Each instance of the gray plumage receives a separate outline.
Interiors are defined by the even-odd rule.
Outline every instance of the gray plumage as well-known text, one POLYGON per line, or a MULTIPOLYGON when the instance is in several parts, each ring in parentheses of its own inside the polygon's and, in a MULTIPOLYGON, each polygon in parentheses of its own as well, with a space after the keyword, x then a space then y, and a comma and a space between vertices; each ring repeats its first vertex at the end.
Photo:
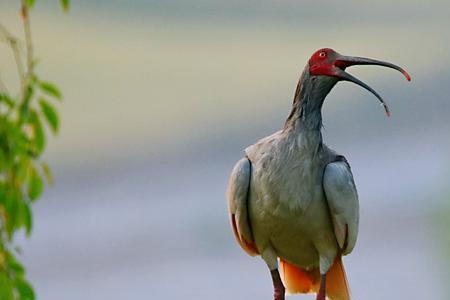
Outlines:
POLYGON ((359 219, 359 206, 357 192, 350 166, 344 156, 338 154, 325 145, 322 138, 322 117, 321 110, 326 96, 339 80, 347 80, 359 85, 374 94, 382 104, 389 117, 389 110, 381 96, 360 80, 345 72, 345 68, 354 65, 379 65, 398 70, 410 81, 409 75, 401 68, 390 63, 366 58, 344 56, 328 48, 323 48, 313 54, 303 72, 297 86, 291 111, 282 130, 262 139, 245 149, 245 157, 238 162, 232 172, 228 186, 227 197, 231 223, 237 239, 244 250, 251 255, 260 255, 271 271, 276 300, 283 300, 285 291, 278 272, 278 260, 293 266, 304 275, 292 276, 302 284, 291 288, 301 292, 316 292, 318 300, 325 300, 325 296, 338 300, 346 300, 350 298, 345 274, 340 257, 349 254, 354 248, 357 240, 359 219), (330 272, 332 282, 330 291, 326 290, 326 276, 330 272), (320 272, 320 289, 317 285, 316 271, 320 272))
POLYGON ((338 80, 330 77, 317 80, 304 71, 297 90, 292 111, 283 129, 259 141, 245 150, 246 157, 239 161, 235 167, 230 178, 227 196, 231 214, 235 214, 240 241, 244 240, 249 243, 253 243, 271 270, 277 268, 277 256, 306 269, 319 268, 323 274, 327 272, 339 251, 347 254, 353 249, 356 239, 358 227, 358 199, 350 168, 344 158, 328 148, 323 144, 321 132, 321 109, 324 97, 338 80), (343 250, 344 242, 348 246, 343 250))

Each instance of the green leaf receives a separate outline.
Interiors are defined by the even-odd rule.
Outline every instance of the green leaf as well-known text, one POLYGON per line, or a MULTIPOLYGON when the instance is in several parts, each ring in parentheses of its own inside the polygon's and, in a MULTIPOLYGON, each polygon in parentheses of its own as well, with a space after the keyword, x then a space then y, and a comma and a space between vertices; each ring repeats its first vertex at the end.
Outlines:
POLYGON ((56 133, 57 133, 59 126, 59 120, 58 115, 56 111, 52 105, 48 103, 45 99, 41 98, 39 102, 40 104, 41 109, 49 125, 55 134, 56 133))
POLYGON ((29 237, 31 233, 33 223, 32 222, 32 214, 30 206, 31 205, 27 203, 23 203, 22 208, 22 216, 23 220, 22 220, 25 227, 26 233, 27 236, 29 237))
POLYGON ((30 102, 34 94, 34 90, 33 86, 28 86, 25 90, 23 97, 23 99, 20 105, 20 109, 19 113, 20 113, 19 117, 21 121, 21 123, 28 121, 30 116, 29 114, 30 102))
POLYGON ((16 273, 16 276, 23 276, 25 272, 24 267, 16 260, 11 256, 11 261, 8 262, 8 267, 16 273))
POLYGON ((30 175, 28 183, 28 194, 29 198, 33 201, 37 199, 41 194, 43 190, 43 184, 42 179, 34 166, 30 166, 30 175))
POLYGON ((14 299, 11 281, 10 280, 8 277, 8 274, 5 272, 0 272, 0 299, 5 300, 14 299))
POLYGON ((60 3, 64 11, 67 12, 69 10, 69 6, 70 2, 69 0, 60 0, 60 3))
POLYGON ((34 6, 35 2, 35 0, 25 0, 25 3, 28 8, 32 8, 34 6))
POLYGON ((49 185, 52 185, 54 182, 54 180, 52 172, 48 164, 44 162, 41 162, 42 169, 46 178, 47 181, 49 185))
POLYGON ((45 144, 45 133, 40 119, 35 111, 33 109, 32 113, 32 117, 31 119, 33 127, 34 133, 34 142, 39 155, 44 150, 45 144))
POLYGON ((58 88, 53 84, 49 82, 42 81, 38 83, 40 87, 43 92, 59 100, 63 99, 62 98, 62 95, 58 88))
POLYGON ((10 241, 13 236, 15 230, 19 228, 21 225, 20 213, 20 209, 19 205, 22 198, 21 191, 15 189, 9 191, 4 200, 4 206, 6 214, 9 217, 5 225, 6 232, 10 241))
POLYGON ((21 185, 24 182, 28 179, 30 164, 32 163, 30 159, 27 157, 23 157, 22 155, 22 157, 15 165, 15 170, 17 183, 21 185))
POLYGON ((25 89, 23 97, 23 102, 22 100, 23 105, 28 106, 29 103, 31 99, 34 94, 34 87, 32 85, 28 85, 25 89))
POLYGON ((2 102, 6 104, 9 108, 12 108, 14 106, 14 102, 8 95, 4 94, 0 94, 0 102, 2 102))
POLYGON ((28 282, 22 279, 18 279, 15 283, 17 291, 18 291, 21 300, 34 300, 35 298, 35 294, 32 287, 31 286, 28 282))

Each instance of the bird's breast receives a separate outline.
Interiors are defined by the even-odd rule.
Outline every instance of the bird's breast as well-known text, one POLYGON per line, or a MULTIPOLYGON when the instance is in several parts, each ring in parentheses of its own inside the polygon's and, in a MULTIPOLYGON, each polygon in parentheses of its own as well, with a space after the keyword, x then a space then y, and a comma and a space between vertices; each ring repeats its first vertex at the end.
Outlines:
POLYGON ((262 155, 260 160, 251 163, 253 168, 251 186, 251 192, 255 194, 258 204, 266 213, 275 214, 281 214, 292 213, 299 214, 306 210, 311 201, 319 200, 323 195, 321 180, 323 170, 319 163, 311 156, 305 155, 292 155, 279 153, 275 155, 271 154, 262 155))

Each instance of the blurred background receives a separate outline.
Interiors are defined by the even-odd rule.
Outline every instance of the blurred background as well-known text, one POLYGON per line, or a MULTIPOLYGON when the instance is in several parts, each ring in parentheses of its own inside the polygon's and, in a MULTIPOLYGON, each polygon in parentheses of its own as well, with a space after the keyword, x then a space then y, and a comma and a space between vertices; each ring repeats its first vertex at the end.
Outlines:
MULTIPOLYGON (((46 157, 55 171, 56 185, 46 189, 43 199, 36 204, 34 231, 31 239, 22 239, 23 259, 39 299, 51 300, 146 299, 271 299, 272 291, 270 276, 262 259, 248 257, 238 246, 229 227, 224 193, 229 173, 246 146, 282 127, 289 112, 297 80, 311 54, 318 48, 331 47, 343 54, 383 59, 405 67, 414 79, 409 84, 395 71, 374 67, 355 67, 349 71, 385 96, 393 115, 388 120, 372 94, 350 83, 340 83, 332 90, 324 105, 324 139, 329 146, 345 155, 351 164, 360 195, 361 219, 358 246, 345 262, 354 299, 448 299, 450 244, 449 222, 450 110, 450 3, 446 1, 326 1, 262 0, 258 1, 176 0, 160 1, 74 0, 69 14, 62 14, 56 2, 39 1, 33 13, 32 22, 40 73, 60 86, 66 98, 61 106, 62 127, 58 138, 52 140, 46 157)), ((16 1, 1 1, 0 20, 17 34, 21 34, 16 1)), ((14 69, 8 48, 0 48, 0 65, 3 71, 14 69)), ((4 80, 14 85, 14 77, 3 74, 4 80)), ((291 299, 315 299, 311 296, 291 296, 291 299)))

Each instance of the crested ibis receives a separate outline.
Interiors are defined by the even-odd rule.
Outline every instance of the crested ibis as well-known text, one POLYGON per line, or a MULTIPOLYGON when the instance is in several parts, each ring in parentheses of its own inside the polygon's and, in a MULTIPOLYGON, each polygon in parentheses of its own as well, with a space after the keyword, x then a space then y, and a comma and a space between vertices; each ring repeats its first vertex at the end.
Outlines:
POLYGON ((243 250, 253 256, 260 255, 270 270, 274 288, 274 300, 281 300, 285 299, 285 291, 293 293, 317 293, 317 300, 347 300, 351 298, 341 256, 351 253, 357 240, 359 217, 359 205, 357 192, 350 166, 345 157, 335 152, 324 144, 321 133, 322 121, 321 109, 327 95, 338 81, 350 81, 366 89, 376 96, 389 117, 389 109, 380 95, 366 84, 345 71, 347 67, 358 65, 377 65, 399 70, 410 82, 410 77, 406 71, 398 66, 387 62, 367 58, 344 56, 329 48, 324 48, 315 52, 309 60, 301 76, 296 89, 291 111, 281 130, 259 141, 245 149, 245 156, 235 166, 231 174, 227 190, 227 197, 230 222, 236 238, 243 250))

